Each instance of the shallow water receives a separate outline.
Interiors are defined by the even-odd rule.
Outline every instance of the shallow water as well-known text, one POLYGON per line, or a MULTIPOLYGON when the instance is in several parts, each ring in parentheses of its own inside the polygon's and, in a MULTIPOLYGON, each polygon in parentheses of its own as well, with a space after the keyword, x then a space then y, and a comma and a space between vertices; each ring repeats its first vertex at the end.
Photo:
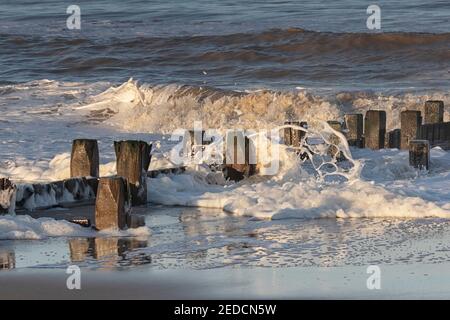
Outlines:
POLYGON ((275 221, 261 221, 226 214, 220 211, 178 207, 153 207, 146 208, 138 208, 139 213, 146 212, 146 222, 152 233, 147 237, 131 237, 123 238, 99 236, 96 238, 64 237, 35 241, 2 241, 0 251, 2 269, 35 267, 40 268, 64 268, 72 264, 94 269, 116 269, 142 267, 153 269, 210 269, 226 267, 267 267, 274 268, 297 267, 326 267, 383 265, 428 264, 450 262, 450 220, 441 219, 302 219, 275 221))

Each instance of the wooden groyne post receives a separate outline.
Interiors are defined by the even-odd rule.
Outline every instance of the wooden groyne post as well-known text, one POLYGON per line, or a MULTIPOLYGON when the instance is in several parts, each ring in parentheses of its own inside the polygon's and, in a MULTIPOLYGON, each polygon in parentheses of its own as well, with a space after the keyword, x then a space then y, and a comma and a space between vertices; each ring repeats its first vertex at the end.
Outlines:
POLYGON ((395 148, 400 149, 401 141, 401 129, 394 129, 388 133, 388 148, 395 148))
POLYGON ((439 100, 430 100, 425 102, 424 111, 424 124, 428 124, 441 123, 444 121, 444 102, 439 100))
POLYGON ((99 177, 99 152, 97 140, 87 139, 77 139, 73 140, 72 147, 70 167, 70 171, 71 177, 99 177))
POLYGON ((227 130, 226 136, 225 164, 223 171, 225 179, 229 179, 235 181, 239 181, 245 178, 256 174, 256 163, 251 163, 256 161, 256 149, 251 140, 245 136, 244 131, 240 130, 227 130))
POLYGON ((350 146, 355 146, 361 148, 363 147, 363 136, 364 118, 362 114, 356 113, 354 114, 348 114, 344 115, 344 120, 347 131, 345 135, 350 146))
MULTIPOLYGON (((306 133, 306 132, 299 129, 288 127, 284 129, 283 137, 284 139, 284 143, 289 146, 295 147, 297 148, 301 146, 301 142, 304 137, 305 137, 306 133)), ((307 122, 301 121, 285 121, 284 125, 292 125, 307 128, 307 122)))
POLYGON ((16 265, 16 261, 15 254, 14 252, 6 251, 0 251, 0 271, 3 270, 14 269, 16 265))
POLYGON ((410 141, 417 139, 419 129, 422 123, 421 111, 407 110, 401 112, 401 141, 400 148, 408 151, 410 141))
POLYGON ((117 229, 125 229, 127 225, 127 216, 130 212, 131 204, 131 196, 129 186, 126 179, 122 177, 108 177, 106 178, 100 178, 99 183, 95 207, 95 222, 94 222, 96 229, 100 230, 112 228, 117 229))
POLYGON ((151 151, 152 145, 143 141, 129 140, 124 141, 118 141, 114 142, 117 162, 117 175, 126 178, 130 186, 131 198, 131 202, 133 206, 138 205, 142 205, 147 203, 147 187, 146 178, 151 159, 151 151))
POLYGON ((450 150, 450 122, 443 122, 445 123, 425 124, 420 127, 418 138, 421 139, 430 141, 430 146, 433 147, 439 146, 445 150, 450 150))
POLYGON ((17 189, 16 187, 9 179, 5 178, 0 178, 0 214, 13 214, 15 210, 16 194, 17 189))
POLYGON ((409 146, 409 161, 410 165, 416 168, 429 170, 430 158, 430 143, 426 140, 411 140, 409 146))
POLYGON ((364 135, 365 147, 376 150, 384 148, 385 143, 386 125, 386 112, 379 110, 368 110, 365 115, 364 128, 364 135))

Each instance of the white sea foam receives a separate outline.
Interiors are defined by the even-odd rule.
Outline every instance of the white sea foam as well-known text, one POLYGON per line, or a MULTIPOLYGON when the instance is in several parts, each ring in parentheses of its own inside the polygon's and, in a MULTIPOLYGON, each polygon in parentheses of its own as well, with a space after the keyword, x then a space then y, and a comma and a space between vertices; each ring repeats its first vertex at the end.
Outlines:
POLYGON ((390 217, 435 217, 450 218, 450 195, 445 186, 450 185, 448 178, 449 172, 441 172, 448 166, 444 160, 450 161, 450 154, 436 147, 432 152, 432 162, 436 169, 427 174, 420 174, 408 165, 408 157, 405 151, 391 150, 370 151, 353 149, 358 161, 365 165, 360 176, 344 182, 324 182, 302 169, 302 165, 297 162, 284 163, 285 166, 278 175, 266 180, 257 177, 232 185, 210 185, 207 181, 205 174, 193 171, 182 175, 162 176, 149 180, 149 199, 154 202, 169 205, 177 205, 219 208, 234 214, 274 219, 293 218, 335 218, 390 217))
POLYGON ((97 232, 92 229, 88 229, 72 223, 62 220, 56 220, 52 218, 43 218, 35 219, 27 215, 19 215, 15 216, 9 215, 4 216, 0 216, 0 240, 36 240, 45 239, 51 237, 59 237, 63 236, 68 237, 100 237, 105 236, 110 237, 147 236, 151 233, 148 227, 142 227, 134 229, 122 230, 104 230, 97 232))
POLYGON ((343 119, 344 114, 350 112, 364 112, 370 109, 386 110, 387 115, 387 129, 399 127, 399 112, 406 109, 421 110, 426 100, 433 99, 443 100, 446 105, 450 104, 450 94, 440 92, 421 94, 414 93, 392 94, 369 92, 346 92, 335 94, 318 94, 305 90, 296 90, 280 92, 268 90, 258 90, 250 92, 224 91, 208 87, 200 87, 173 85, 154 86, 140 85, 135 81, 131 79, 118 87, 111 87, 99 95, 88 98, 88 103, 77 108, 84 111, 110 109, 117 113, 109 119, 107 123, 125 130, 144 132, 154 132, 169 133, 178 128, 192 128, 194 121, 201 121, 206 128, 244 128, 257 129, 271 127, 282 124, 287 119, 299 119, 306 121, 343 119))

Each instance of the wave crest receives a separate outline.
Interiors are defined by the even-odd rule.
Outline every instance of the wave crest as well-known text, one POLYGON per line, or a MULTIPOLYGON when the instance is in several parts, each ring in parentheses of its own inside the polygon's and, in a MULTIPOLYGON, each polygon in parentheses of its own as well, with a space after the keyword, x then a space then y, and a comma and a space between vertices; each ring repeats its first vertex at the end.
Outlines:
POLYGON ((405 93, 392 95, 364 91, 335 93, 322 95, 305 90, 278 91, 262 90, 249 92, 225 90, 206 86, 172 85, 141 85, 131 79, 118 87, 112 87, 97 96, 90 97, 85 105, 77 108, 88 111, 89 117, 126 130, 150 132, 170 133, 176 129, 193 127, 194 121, 201 121, 205 129, 239 128, 246 129, 261 129, 281 125, 287 120, 317 121, 342 120, 344 113, 363 112, 370 109, 384 109, 388 115, 388 128, 398 127, 400 110, 410 109, 421 110, 425 101, 430 99, 443 100, 446 105, 450 104, 450 94, 441 92, 422 94, 405 93))

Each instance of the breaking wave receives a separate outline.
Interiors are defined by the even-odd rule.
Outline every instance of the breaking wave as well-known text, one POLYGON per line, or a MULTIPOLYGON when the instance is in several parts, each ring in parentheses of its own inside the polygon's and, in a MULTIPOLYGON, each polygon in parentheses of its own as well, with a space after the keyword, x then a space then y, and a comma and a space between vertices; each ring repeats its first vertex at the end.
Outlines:
POLYGON ((205 129, 216 129, 227 128, 260 129, 281 125, 287 120, 315 121, 320 120, 342 120, 345 113, 356 112, 364 112, 370 109, 386 110, 388 128, 395 128, 399 126, 399 112, 406 109, 421 110, 426 100, 433 99, 443 100, 446 105, 450 104, 450 96, 448 92, 410 93, 389 94, 369 91, 340 92, 328 94, 322 94, 303 89, 284 91, 265 90, 251 91, 233 91, 204 86, 176 85, 139 85, 137 81, 131 80, 117 87, 109 88, 99 95, 89 97, 82 106, 76 106, 77 110, 86 112, 91 120, 103 122, 129 131, 170 133, 177 128, 192 128, 194 121, 201 121, 205 129))

